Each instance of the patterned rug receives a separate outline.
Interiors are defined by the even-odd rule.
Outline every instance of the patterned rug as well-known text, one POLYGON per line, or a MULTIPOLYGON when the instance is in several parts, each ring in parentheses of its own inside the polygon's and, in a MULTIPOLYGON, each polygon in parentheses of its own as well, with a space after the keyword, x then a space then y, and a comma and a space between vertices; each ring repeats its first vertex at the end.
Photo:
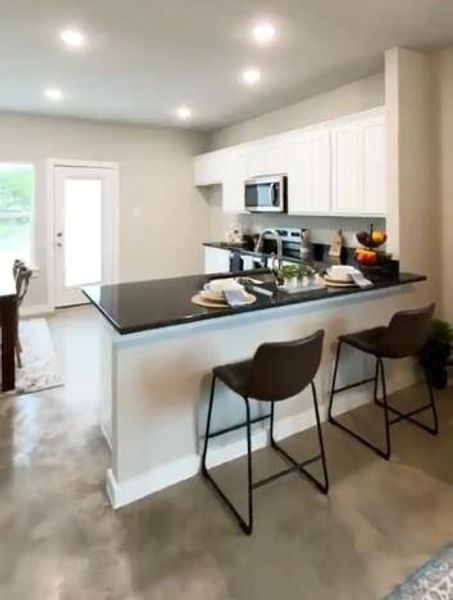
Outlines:
POLYGON ((63 382, 58 367, 49 330, 45 319, 23 319, 20 323, 20 337, 22 348, 22 368, 16 367, 16 387, 15 391, 10 393, 23 394, 32 393, 56 387, 62 386, 63 382))
POLYGON ((388 596, 384 600, 453 600, 453 546, 449 546, 438 555, 432 559, 419 569, 404 583, 397 588, 388 596))

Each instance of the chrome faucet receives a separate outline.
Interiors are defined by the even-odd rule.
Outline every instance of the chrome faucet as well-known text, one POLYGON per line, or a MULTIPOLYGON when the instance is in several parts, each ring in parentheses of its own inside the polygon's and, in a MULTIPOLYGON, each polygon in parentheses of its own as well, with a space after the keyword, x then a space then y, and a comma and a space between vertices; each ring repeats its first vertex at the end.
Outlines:
POLYGON ((277 257, 273 256, 273 261, 272 268, 275 269, 275 263, 276 261, 278 270, 280 270, 282 266, 283 250, 283 245, 282 240, 280 236, 276 230, 271 228, 266 229, 262 230, 256 243, 255 248, 255 252, 259 252, 262 246, 263 240, 266 235, 272 236, 276 240, 277 246, 277 257))

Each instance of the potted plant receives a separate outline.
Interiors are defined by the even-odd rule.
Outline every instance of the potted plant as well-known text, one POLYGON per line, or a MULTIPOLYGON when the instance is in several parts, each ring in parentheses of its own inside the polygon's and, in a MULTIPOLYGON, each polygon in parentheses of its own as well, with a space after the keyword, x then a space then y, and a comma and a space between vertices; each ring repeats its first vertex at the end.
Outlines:
POLYGON ((297 287, 300 274, 301 270, 299 265, 295 264, 286 265, 281 268, 281 277, 283 280, 285 285, 289 287, 297 287))
POLYGON ((432 323, 430 335, 425 345, 420 354, 420 360, 425 370, 429 383, 436 389, 444 389, 447 385, 447 362, 451 352, 453 341, 453 328, 449 323, 435 318, 432 323))

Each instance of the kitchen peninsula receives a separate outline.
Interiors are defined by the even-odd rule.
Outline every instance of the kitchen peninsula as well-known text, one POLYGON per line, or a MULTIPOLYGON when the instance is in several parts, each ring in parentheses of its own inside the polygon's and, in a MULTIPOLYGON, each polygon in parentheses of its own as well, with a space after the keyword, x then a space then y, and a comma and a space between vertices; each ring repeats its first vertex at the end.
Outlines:
MULTIPOLYGON (((258 294, 255 304, 238 308, 202 308, 193 304, 190 299, 213 277, 198 275, 160 280, 86 287, 83 291, 106 319, 105 336, 106 379, 102 426, 112 451, 107 487, 113 506, 119 507, 196 474, 199 470, 201 433, 204 427, 210 374, 214 366, 251 357, 261 342, 300 338, 322 327, 326 332, 323 360, 318 381, 321 404, 325 407, 332 363, 332 342, 340 333, 386 323, 395 311, 417 305, 417 287, 426 285, 424 276, 402 273, 377 279, 372 288, 325 288, 305 293, 288 294, 278 291, 273 296, 258 294)), ((276 433, 279 438, 286 437, 312 425, 309 399, 304 393, 276 411, 276 433)), ((234 432, 212 451, 211 465, 219 464, 241 456, 245 451, 245 441, 234 432)), ((221 407, 214 416, 214 428, 227 427, 242 418, 240 401, 217 404, 221 407)), ((367 357, 345 354, 344 378, 363 378, 372 369, 367 357)), ((411 364, 405 364, 396 371, 388 370, 391 391, 411 383, 411 364)), ((345 395, 343 411, 367 401, 366 390, 356 389, 345 395)), ((253 449, 266 446, 267 430, 262 423, 254 428, 253 449)), ((273 276, 268 270, 241 273, 270 283, 273 276)), ((222 388, 219 393, 226 395, 232 393, 222 388)))

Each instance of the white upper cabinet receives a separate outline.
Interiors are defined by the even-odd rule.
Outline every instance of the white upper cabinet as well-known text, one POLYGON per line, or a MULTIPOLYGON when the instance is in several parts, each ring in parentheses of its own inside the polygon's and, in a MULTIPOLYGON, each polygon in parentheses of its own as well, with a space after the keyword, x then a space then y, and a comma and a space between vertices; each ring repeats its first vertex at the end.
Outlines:
POLYGON ((194 160, 194 182, 196 186, 204 186, 222 183, 225 169, 225 160, 226 152, 221 150, 196 156, 194 160))
POLYGON ((332 128, 332 212, 339 214, 364 215, 384 215, 386 211, 386 165, 385 142, 385 114, 379 110, 369 114, 359 115, 348 122, 332 128))
POLYGON ((359 194, 359 163, 358 140, 358 133, 357 122, 353 122, 336 126, 332 130, 332 212, 342 214, 356 214, 362 211, 362 201, 359 194))
POLYGON ((331 158, 330 133, 326 128, 312 131, 289 144, 288 153, 288 214, 328 214, 331 209, 330 195, 331 187, 331 158))
POLYGON ((386 202, 386 139, 385 118, 384 114, 377 114, 376 116, 365 118, 359 122, 359 153, 361 161, 359 175, 359 191, 363 204, 363 211, 368 214, 385 214, 387 209, 386 202))
POLYGON ((245 212, 244 206, 245 198, 245 150, 242 148, 234 148, 225 152, 224 162, 225 168, 222 193, 223 193, 222 207, 224 212, 231 213, 238 213, 245 212))
POLYGON ((288 168, 287 159, 287 145, 283 140, 267 141, 253 143, 248 146, 245 151, 246 161, 245 174, 247 179, 249 178, 261 176, 285 174, 288 168))
POLYGON ((288 174, 288 214, 356 216, 386 216, 386 135, 385 114, 383 109, 376 109, 338 120, 290 132, 280 136, 233 147, 195 157, 194 170, 195 185, 203 186, 223 184, 223 211, 235 213, 244 212, 244 183, 249 178, 270 175, 288 174))

